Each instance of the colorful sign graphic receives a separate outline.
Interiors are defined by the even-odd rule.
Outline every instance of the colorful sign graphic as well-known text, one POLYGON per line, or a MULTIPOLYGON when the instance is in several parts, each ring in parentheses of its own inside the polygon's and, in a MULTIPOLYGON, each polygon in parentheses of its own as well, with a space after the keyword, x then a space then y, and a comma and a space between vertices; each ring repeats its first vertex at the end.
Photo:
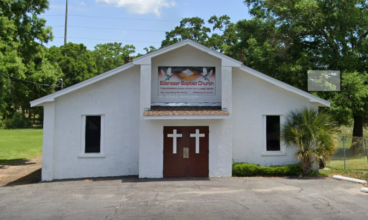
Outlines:
POLYGON ((216 78, 215 67, 158 67, 158 95, 191 95, 206 96, 215 95, 216 82, 216 78))

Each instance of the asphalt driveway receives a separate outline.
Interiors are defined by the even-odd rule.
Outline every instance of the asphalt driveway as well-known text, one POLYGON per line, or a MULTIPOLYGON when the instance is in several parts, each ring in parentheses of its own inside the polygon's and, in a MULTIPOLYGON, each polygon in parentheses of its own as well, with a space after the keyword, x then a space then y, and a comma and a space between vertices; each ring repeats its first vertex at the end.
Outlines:
POLYGON ((134 177, 109 180, 81 180, 31 184, 29 185, 0 187, 0 219, 38 219, 160 219, 267 219, 368 219, 368 195, 360 192, 361 185, 333 180, 329 178, 311 179, 265 178, 227 178, 164 180, 140 180, 134 177))

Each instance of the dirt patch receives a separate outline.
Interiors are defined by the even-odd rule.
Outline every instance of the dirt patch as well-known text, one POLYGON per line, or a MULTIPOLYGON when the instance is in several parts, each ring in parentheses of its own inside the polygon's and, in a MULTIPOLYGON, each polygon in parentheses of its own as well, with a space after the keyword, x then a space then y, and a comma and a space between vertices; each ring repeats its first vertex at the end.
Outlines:
POLYGON ((42 159, 43 158, 39 157, 38 158, 34 158, 30 159, 15 161, 10 165, 0 165, 0 187, 3 186, 7 186, 20 185, 39 182, 41 179, 41 163, 42 159))

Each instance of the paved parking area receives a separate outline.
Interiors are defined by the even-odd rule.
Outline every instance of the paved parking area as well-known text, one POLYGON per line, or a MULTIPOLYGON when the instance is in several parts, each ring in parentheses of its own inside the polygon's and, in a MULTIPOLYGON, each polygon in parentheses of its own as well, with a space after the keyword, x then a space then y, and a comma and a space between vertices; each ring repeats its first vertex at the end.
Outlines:
POLYGON ((333 180, 329 178, 309 179, 269 178, 226 178, 163 180, 141 180, 132 177, 119 179, 105 180, 77 180, 4 187, 0 187, 0 219, 74 219, 177 219, 294 219, 368 219, 368 195, 360 192, 361 185, 333 180))

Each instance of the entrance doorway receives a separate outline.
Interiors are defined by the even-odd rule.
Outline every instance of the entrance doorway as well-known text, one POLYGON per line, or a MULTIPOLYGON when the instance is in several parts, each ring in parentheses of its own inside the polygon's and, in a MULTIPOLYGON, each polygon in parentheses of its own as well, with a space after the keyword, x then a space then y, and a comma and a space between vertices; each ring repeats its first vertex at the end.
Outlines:
POLYGON ((208 161, 209 159, 209 126, 183 127, 173 127, 164 127, 164 169, 163 176, 167 178, 170 177, 208 177, 209 171, 208 161))

